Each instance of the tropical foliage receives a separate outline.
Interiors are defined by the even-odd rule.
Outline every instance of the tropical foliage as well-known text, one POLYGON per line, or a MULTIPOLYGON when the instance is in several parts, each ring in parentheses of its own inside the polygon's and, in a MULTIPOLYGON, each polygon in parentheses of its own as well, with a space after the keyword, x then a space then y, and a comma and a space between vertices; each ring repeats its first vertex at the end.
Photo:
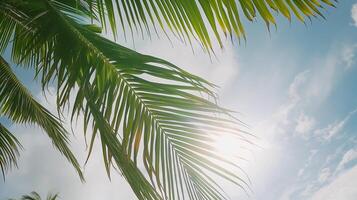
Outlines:
MULTIPOLYGON (((205 51, 212 52, 211 31, 220 45, 222 45, 221 34, 246 38, 239 13, 252 22, 259 14, 268 26, 276 23, 272 13, 276 11, 290 20, 293 14, 303 22, 305 17, 322 16, 321 9, 323 5, 334 5, 328 0, 305 0, 301 1, 289 0, 196 0, 155 0, 144 1, 78 0, 2 0, 0 4, 0 51, 11 50, 11 60, 16 64, 33 69, 44 90, 49 86, 56 86, 58 112, 62 113, 67 106, 71 108, 71 120, 75 120, 79 115, 83 115, 85 135, 88 140, 88 157, 90 156, 96 139, 100 140, 106 169, 109 177, 112 167, 118 169, 128 182, 139 199, 224 199, 228 198, 214 176, 231 182, 244 190, 249 191, 249 180, 245 175, 241 176, 234 171, 241 171, 240 166, 216 152, 212 144, 215 137, 225 134, 233 135, 248 145, 252 144, 254 136, 242 130, 245 125, 231 115, 231 111, 217 105, 214 91, 215 85, 199 77, 189 73, 169 62, 158 58, 138 53, 101 36, 102 29, 111 30, 116 38, 121 33, 137 31, 150 34, 159 27, 165 32, 169 30, 177 37, 190 43, 194 40, 199 41, 205 51), (145 170, 139 170, 139 165, 144 166, 145 170)), ((62 122, 37 102, 16 77, 5 59, 0 58, 0 114, 7 117, 15 123, 30 123, 39 125, 48 135, 57 149, 73 164, 81 179, 83 178, 79 165, 68 146, 68 133, 63 127, 62 122)), ((3 172, 17 164, 16 159, 21 146, 15 137, 4 126, 0 124, 0 165, 3 172)))
MULTIPOLYGON (((0 58, 0 102, 1 108, 0 113, 6 116, 16 123, 30 123, 39 125, 48 135, 51 139, 54 145, 74 166, 82 179, 84 179, 79 165, 71 151, 68 147, 68 138, 67 133, 58 119, 35 100, 17 78, 6 61, 1 56, 0 58)), ((0 156, 0 166, 4 174, 5 170, 13 165, 17 165, 16 158, 19 152, 21 146, 16 138, 4 126, 0 124, 0 135, 1 141, 0 156)))

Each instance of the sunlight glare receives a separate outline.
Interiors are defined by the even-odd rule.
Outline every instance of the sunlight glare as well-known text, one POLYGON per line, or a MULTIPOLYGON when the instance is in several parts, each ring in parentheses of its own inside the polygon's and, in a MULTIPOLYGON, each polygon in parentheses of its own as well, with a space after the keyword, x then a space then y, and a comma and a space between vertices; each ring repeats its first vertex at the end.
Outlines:
POLYGON ((222 154, 227 157, 233 157, 238 154, 239 146, 239 140, 235 137, 231 135, 226 135, 226 134, 219 137, 215 138, 214 146, 218 153, 222 154))

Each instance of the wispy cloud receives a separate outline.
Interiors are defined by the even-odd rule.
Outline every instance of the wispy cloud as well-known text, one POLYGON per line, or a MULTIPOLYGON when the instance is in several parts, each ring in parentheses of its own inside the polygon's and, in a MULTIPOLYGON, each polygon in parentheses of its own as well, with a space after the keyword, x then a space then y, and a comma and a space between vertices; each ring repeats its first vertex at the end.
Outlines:
MULTIPOLYGON (((335 85, 340 79, 345 71, 340 69, 342 65, 352 65, 355 50, 355 46, 346 46, 342 48, 333 49, 327 56, 317 60, 313 63, 311 63, 312 67, 297 74, 289 86, 288 91, 288 97, 285 103, 280 106, 274 114, 273 117, 276 122, 273 128, 277 132, 285 132, 285 129, 293 130, 297 133, 296 135, 304 139, 310 138, 314 133, 313 129, 318 122, 311 116, 307 112, 306 107, 310 106, 318 105, 327 99, 335 85)), ((330 137, 339 131, 339 127, 342 128, 345 122, 341 122, 341 124, 338 124, 325 130, 315 131, 316 135, 322 131, 330 133, 332 135, 325 137, 330 137)))
POLYGON ((304 88, 304 86, 310 77, 310 70, 305 70, 305 71, 298 73, 295 77, 292 83, 290 84, 288 94, 289 94, 289 98, 291 102, 295 102, 300 100, 301 99, 302 91, 304 88))
POLYGON ((328 184, 322 187, 315 192, 309 199, 314 200, 355 200, 357 196, 357 166, 356 166, 352 168, 343 173, 338 176, 328 184))
MULTIPOLYGON (((345 70, 347 70, 351 68, 355 62, 355 51, 357 47, 356 43, 355 45, 349 45, 345 46, 342 50, 342 60, 345 64, 345 70)), ((357 7, 357 4, 356 5, 357 7)))
POLYGON ((305 164, 298 172, 298 178, 300 179, 302 178, 305 171, 309 166, 311 163, 314 157, 318 152, 318 150, 314 149, 312 150, 310 150, 310 154, 308 158, 305 163, 305 164))
POLYGON ((300 102, 302 97, 301 96, 301 91, 303 90, 304 86, 310 75, 310 74, 309 70, 304 70, 306 71, 301 72, 295 76, 294 80, 292 82, 289 87, 288 94, 288 98, 286 102, 281 106, 278 109, 274 114, 274 118, 276 122, 275 130, 278 131, 285 131, 282 127, 292 123, 290 115, 300 102))
POLYGON ((314 118, 310 117, 303 113, 301 113, 298 118, 297 120, 297 124, 295 128, 295 130, 302 138, 307 139, 309 138, 309 134, 314 127, 316 122, 314 118))
POLYGON ((353 25, 357 27, 357 3, 353 5, 351 11, 351 16, 353 21, 353 25))
POLYGON ((320 172, 318 179, 319 182, 321 183, 325 183, 331 175, 332 174, 330 168, 323 168, 320 172))
MULTIPOLYGON (((316 138, 323 138, 323 140, 328 140, 337 135, 342 131, 351 118, 357 111, 353 111, 347 114, 344 118, 333 123, 323 128, 316 130, 316 126, 321 123, 315 114, 306 108, 318 106, 329 98, 335 86, 341 79, 347 70, 343 70, 344 66, 352 67, 354 62, 355 46, 348 45, 343 47, 337 48, 333 50, 325 57, 315 61, 310 68, 297 74, 289 87, 288 94, 288 98, 285 104, 279 108, 277 112, 281 118, 275 127, 279 127, 280 132, 288 133, 292 128, 295 132, 294 136, 297 136, 303 139, 309 139, 308 141, 314 144, 314 148, 319 149, 322 144, 315 140, 316 138)), ((298 179, 289 186, 285 190, 282 194, 281 199, 307 199, 311 196, 323 186, 336 179, 339 174, 335 174, 334 166, 319 164, 310 160, 316 155, 316 151, 313 151, 308 158, 304 160, 305 164, 296 172, 298 179), (317 170, 314 174, 311 170, 317 170)), ((312 159, 315 161, 320 159, 312 159)), ((344 199, 342 198, 334 198, 337 199, 344 199)))
POLYGON ((348 150, 343 156, 342 159, 339 163, 337 167, 336 172, 338 172, 344 169, 345 165, 357 159, 357 149, 352 149, 348 150))
POLYGON ((340 133, 342 131, 346 124, 350 119, 357 111, 357 109, 353 111, 352 111, 345 116, 342 120, 333 122, 333 123, 324 128, 315 130, 314 133, 317 136, 325 140, 329 140, 333 137, 340 133))

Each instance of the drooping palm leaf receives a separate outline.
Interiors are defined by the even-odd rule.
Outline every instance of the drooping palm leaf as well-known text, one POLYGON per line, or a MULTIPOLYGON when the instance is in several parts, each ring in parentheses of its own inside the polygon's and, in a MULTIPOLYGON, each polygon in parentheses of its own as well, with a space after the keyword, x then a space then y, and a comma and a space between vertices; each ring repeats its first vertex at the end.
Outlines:
MULTIPOLYGON (((136 195, 138 199, 142 199, 159 200, 163 199, 160 195, 147 180, 141 172, 133 161, 128 156, 123 147, 120 141, 118 140, 117 135, 109 124, 98 109, 100 106, 95 104, 93 97, 89 93, 90 89, 87 88, 85 97, 88 101, 88 105, 90 108, 90 113, 87 114, 92 115, 95 125, 93 125, 95 130, 92 137, 94 139, 97 129, 100 135, 101 140, 104 159, 106 168, 109 176, 110 170, 111 158, 113 158, 121 173, 126 179, 130 185, 133 191, 136 195), (108 154, 112 155, 108 158, 108 154)), ((92 143, 90 148, 92 148, 93 143, 92 143)))
POLYGON ((5 178, 5 172, 10 169, 14 166, 17 166, 17 158, 19 154, 19 150, 21 147, 20 143, 18 141, 14 135, 9 131, 0 123, 0 168, 4 178, 5 178))
MULTIPOLYGON (((83 176, 79 164, 74 156, 68 146, 68 134, 61 124, 59 120, 34 99, 26 88, 25 88, 12 71, 8 63, 0 56, 0 114, 7 117, 16 123, 37 124, 45 131, 52 141, 54 146, 68 159, 75 168, 82 180, 83 180, 83 176)), ((6 146, 7 142, 0 145, 1 151, 12 153, 8 155, 13 161, 17 153, 13 154, 12 152, 17 152, 16 146, 14 146, 17 142, 14 137, 10 137, 8 132, 4 129, 2 129, 4 134, 3 136, 14 141, 10 146, 6 146), (5 151, 8 147, 12 147, 12 151, 5 151)), ((6 159, 4 163, 0 162, 1 166, 6 163, 6 159)))
POLYGON ((118 24, 121 24, 124 31, 129 27, 130 31, 146 32, 150 34, 150 27, 159 27, 164 30, 169 29, 178 37, 191 43, 192 38, 199 40, 205 49, 211 50, 212 46, 212 42, 209 33, 212 32, 220 45, 222 46, 221 35, 221 29, 225 35, 236 35, 238 38, 245 37, 245 33, 242 18, 243 16, 250 21, 260 18, 264 20, 267 26, 276 25, 275 13, 279 13, 290 21, 293 15, 302 22, 307 18, 319 16, 323 17, 322 10, 324 6, 334 6, 334 0, 234 0, 85 0, 93 11, 98 17, 105 27, 108 22, 116 34, 118 24))
POLYGON ((95 33, 90 25, 86 24, 82 17, 87 17, 83 12, 79 18, 79 13, 67 4, 51 1, 41 1, 42 3, 31 9, 23 5, 11 5, 14 12, 23 13, 33 20, 25 23, 31 31, 21 27, 14 32, 13 46, 13 57, 16 62, 35 67, 45 87, 54 77, 58 86, 58 105, 61 107, 68 104, 69 98, 76 87, 73 115, 84 112, 85 126, 92 121, 93 131, 90 142, 90 150, 99 131, 102 144, 105 163, 109 174, 112 159, 128 181, 139 199, 225 199, 226 196, 215 180, 211 178, 212 174, 232 182, 245 190, 249 187, 244 178, 221 166, 217 161, 222 162, 238 170, 239 166, 216 153, 212 145, 213 136, 224 134, 233 134, 245 141, 250 135, 240 130, 239 122, 229 117, 229 112, 203 97, 216 98, 211 90, 212 84, 179 68, 164 60, 140 54, 101 37, 95 33), (139 155, 145 168, 146 177, 151 181, 150 185, 135 165, 139 155))

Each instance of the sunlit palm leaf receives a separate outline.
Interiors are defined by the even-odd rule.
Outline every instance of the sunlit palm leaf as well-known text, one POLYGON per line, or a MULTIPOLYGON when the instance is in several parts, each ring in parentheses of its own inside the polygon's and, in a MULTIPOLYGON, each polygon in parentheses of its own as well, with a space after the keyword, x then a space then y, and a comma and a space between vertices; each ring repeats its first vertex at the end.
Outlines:
MULTIPOLYGON (((70 161, 77 171, 81 179, 83 178, 80 167, 76 159, 68 147, 68 134, 61 124, 58 119, 47 110, 34 99, 29 92, 21 83, 17 78, 6 61, 0 56, 0 114, 7 117, 16 123, 36 124, 40 126, 48 135, 51 139, 55 147, 70 161)), ((0 148, 7 148, 1 145, 0 148)))
MULTIPOLYGON (((228 111, 205 98, 215 99, 215 95, 211 90, 212 84, 198 77, 184 71, 164 60, 140 54, 101 37, 94 32, 91 26, 84 24, 85 20, 78 16, 78 11, 65 4, 54 1, 41 1, 44 3, 30 10, 24 6, 15 7, 35 21, 24 23, 31 27, 31 31, 24 28, 15 31, 13 46, 13 57, 16 62, 35 67, 40 76, 44 86, 50 83, 55 77, 58 87, 58 104, 61 108, 67 104, 72 93, 76 87, 73 115, 84 113, 85 126, 92 122, 93 131, 90 141, 90 150, 99 131, 102 144, 105 163, 109 174, 112 159, 128 181, 139 199, 225 199, 226 195, 211 176, 212 174, 232 182, 246 191, 249 187, 244 178, 237 175, 218 164, 217 160, 239 170, 236 164, 217 154, 212 146, 212 137, 224 134, 233 134, 242 140, 249 142, 250 135, 240 130, 239 122, 230 117, 228 111), (151 182, 151 186, 135 165, 140 154, 147 176, 151 182)), ((87 16, 82 12, 82 18, 87 16)))
POLYGON ((198 39, 202 44, 204 49, 211 50, 212 44, 209 32, 212 32, 221 46, 221 29, 225 35, 235 35, 239 38, 245 36, 244 28, 241 17, 243 16, 250 21, 252 21, 260 16, 265 22, 268 27, 277 23, 274 14, 278 13, 290 20, 295 15, 297 19, 303 22, 308 18, 319 16, 323 17, 322 10, 325 5, 330 6, 334 6, 334 0, 237 0, 158 0, 85 0, 97 15, 105 27, 108 21, 115 33, 117 29, 117 24, 121 23, 124 31, 129 27, 130 31, 146 32, 150 34, 150 27, 160 27, 165 31, 166 28, 170 29, 176 36, 191 43, 192 38, 198 39))
MULTIPOLYGON (((123 147, 120 141, 118 140, 117 135, 109 124, 98 109, 101 105, 95 105, 93 97, 89 94, 91 89, 87 88, 86 93, 86 98, 88 101, 88 107, 90 107, 90 113, 92 116, 95 124, 94 127, 93 137, 92 135, 93 140, 97 129, 100 134, 104 159, 108 174, 110 176, 109 172, 111 163, 111 158, 113 158, 120 171, 124 176, 130 185, 139 200, 140 199, 159 200, 163 199, 160 195, 147 180, 145 177, 137 167, 135 163, 128 156, 123 147), (112 155, 108 158, 108 154, 112 155)), ((93 143, 92 143, 90 148, 92 148, 93 143)))

